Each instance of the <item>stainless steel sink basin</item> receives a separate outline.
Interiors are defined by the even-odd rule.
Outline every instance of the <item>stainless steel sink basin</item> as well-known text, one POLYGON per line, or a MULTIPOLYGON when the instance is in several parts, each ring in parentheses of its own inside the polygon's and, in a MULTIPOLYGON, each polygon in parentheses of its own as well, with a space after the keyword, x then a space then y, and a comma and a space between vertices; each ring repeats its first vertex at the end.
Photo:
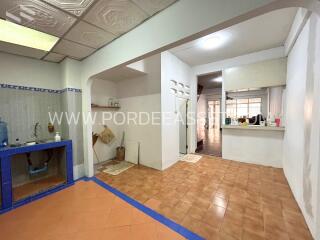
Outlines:
POLYGON ((37 142, 39 143, 49 143, 54 142, 54 140, 48 139, 46 140, 41 140, 37 142))
POLYGON ((31 142, 27 142, 22 145, 28 146, 32 146, 38 144, 38 142, 34 141, 29 141, 31 142))
POLYGON ((14 148, 18 147, 27 146, 31 146, 39 144, 42 144, 54 142, 54 140, 46 139, 45 140, 31 141, 26 142, 21 144, 11 144, 8 146, 14 148))

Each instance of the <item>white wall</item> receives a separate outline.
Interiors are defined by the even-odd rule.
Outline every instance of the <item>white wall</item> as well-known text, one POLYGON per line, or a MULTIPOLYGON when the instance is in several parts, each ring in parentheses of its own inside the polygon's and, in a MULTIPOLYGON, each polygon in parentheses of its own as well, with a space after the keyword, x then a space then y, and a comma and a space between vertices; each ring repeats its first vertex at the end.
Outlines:
MULTIPOLYGON (((160 95, 161 87, 161 56, 159 54, 143 59, 145 75, 136 78, 123 80, 118 82, 117 85, 118 98, 120 99, 121 111, 128 115, 129 112, 134 113, 144 112, 151 117, 152 112, 158 112, 158 117, 160 117, 161 105, 161 99, 160 95)), ((143 165, 160 170, 162 169, 161 136, 160 118, 157 122, 159 124, 153 124, 150 122, 147 124, 144 123, 147 117, 142 117, 142 121, 141 124, 131 121, 119 127, 119 133, 125 132, 126 144, 134 147, 140 144, 140 163, 143 165)))
POLYGON ((280 58, 278 59, 268 60, 242 66, 234 67, 223 70, 223 77, 226 91, 246 89, 249 88, 258 88, 265 87, 280 86, 285 84, 286 80, 286 66, 287 62, 286 58, 280 58))
POLYGON ((151 117, 153 112, 158 112, 157 117, 159 118, 156 122, 156 124, 152 124, 152 122, 147 123, 149 117, 145 117, 142 114, 141 124, 137 124, 132 121, 125 123, 127 124, 119 126, 119 133, 125 132, 125 141, 127 149, 140 145, 140 149, 139 156, 140 164, 153 168, 160 170, 162 169, 161 136, 161 126, 160 113, 161 109, 160 100, 160 93, 156 94, 147 94, 143 96, 137 96, 124 98, 120 98, 121 112, 128 114, 129 112, 138 114, 141 112, 147 113, 151 117))
POLYGON ((283 107, 283 102, 284 90, 285 92, 284 86, 279 86, 281 87, 273 87, 269 89, 269 101, 268 112, 271 116, 276 117, 281 116, 283 119, 283 112, 284 114, 283 107))
POLYGON ((276 47, 278 48, 274 48, 261 51, 248 54, 229 59, 221 60, 223 61, 214 62, 206 64, 193 67, 194 73, 197 75, 202 75, 215 72, 224 70, 230 68, 251 64, 258 62, 277 59, 285 57, 285 51, 284 47, 276 47))
POLYGON ((51 89, 60 90, 62 87, 62 82, 61 69, 59 64, 46 62, 34 59, 4 53, 0 52, 0 83, 10 84, 14 85, 34 87, 44 88, 51 89))
POLYGON ((320 122, 319 113, 320 108, 319 101, 320 90, 319 85, 320 76, 319 72, 320 66, 320 56, 319 52, 320 42, 320 28, 319 17, 313 14, 311 18, 307 23, 301 33, 288 57, 288 70, 286 94, 286 131, 284 143, 284 157, 283 161, 285 174, 296 199, 304 215, 310 229, 315 239, 320 239, 319 226, 320 222, 319 211, 320 206, 319 185, 319 122, 320 122))
MULTIPOLYGON (((162 134, 162 161, 163 163, 162 168, 165 169, 169 167, 178 161, 179 153, 179 123, 180 122, 176 121, 177 115, 176 113, 177 109, 177 98, 170 90, 171 85, 170 80, 174 80, 180 83, 188 85, 192 84, 193 77, 193 73, 191 68, 185 63, 169 52, 168 51, 161 54, 161 111, 163 115, 162 120, 161 132, 162 134)), ((193 142, 195 137, 194 137, 190 131, 189 135, 188 143, 189 147, 192 140, 193 142)), ((192 111, 193 107, 196 103, 193 97, 190 103, 190 112, 192 111)), ((191 94, 196 92, 192 86, 191 90, 191 94)), ((197 126, 189 122, 191 128, 197 126)))
POLYGON ((318 161, 318 166, 315 166, 317 173, 316 172, 317 179, 315 179, 316 184, 317 188, 317 206, 316 223, 317 221, 316 227, 317 231, 316 236, 316 238, 320 239, 320 187, 319 189, 320 183, 320 143, 319 123, 320 115, 320 100, 319 96, 320 88, 320 80, 319 82, 320 74, 320 57, 319 59, 320 53, 320 38, 319 23, 319 19, 318 17, 317 24, 317 28, 316 35, 314 38, 316 43, 317 43, 314 50, 314 56, 319 56, 315 58, 314 63, 313 69, 314 71, 314 79, 316 80, 314 83, 314 91, 318 94, 315 94, 314 103, 314 109, 318 109, 318 112, 315 112, 315 116, 313 117, 316 119, 315 126, 318 128, 313 130, 313 137, 314 141, 312 144, 314 153, 313 154, 314 158, 315 156, 315 161, 318 161))
POLYGON ((81 66, 81 62, 71 59, 67 58, 61 63, 62 79, 62 87, 64 88, 68 87, 69 88, 75 88, 80 89, 82 88, 81 83, 81 73, 82 71, 81 66))

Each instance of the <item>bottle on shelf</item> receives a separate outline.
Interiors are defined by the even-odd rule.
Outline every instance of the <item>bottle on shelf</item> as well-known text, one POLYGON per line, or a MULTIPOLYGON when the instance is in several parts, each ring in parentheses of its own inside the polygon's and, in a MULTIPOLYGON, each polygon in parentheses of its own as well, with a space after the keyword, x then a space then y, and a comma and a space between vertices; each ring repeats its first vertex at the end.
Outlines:
POLYGON ((57 142, 60 142, 61 141, 61 137, 59 132, 56 132, 55 138, 53 139, 57 142))

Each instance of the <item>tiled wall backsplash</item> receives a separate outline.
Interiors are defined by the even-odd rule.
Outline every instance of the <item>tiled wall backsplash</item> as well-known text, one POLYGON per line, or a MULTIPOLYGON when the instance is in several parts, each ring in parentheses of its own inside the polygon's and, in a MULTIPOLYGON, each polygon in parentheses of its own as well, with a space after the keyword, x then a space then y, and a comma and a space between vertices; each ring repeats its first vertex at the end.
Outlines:
MULTIPOLYGON (((0 116, 8 125, 9 143, 15 143, 17 138, 22 142, 34 140, 34 127, 37 122, 41 123, 38 133, 40 139, 53 139, 55 134, 56 133, 49 133, 47 128, 50 121, 49 112, 53 113, 56 112, 60 114, 62 112, 74 113, 81 112, 81 105, 82 97, 81 90, 77 89, 69 88, 62 90, 55 90, 26 87, 16 86, 12 85, 0 84, 0 116)), ((81 121, 78 125, 73 125, 69 126, 64 120, 61 125, 55 123, 55 132, 60 132, 63 138, 73 140, 74 155, 74 165, 83 163, 83 146, 82 125, 81 121)))
MULTIPOLYGON (((23 142, 34 140, 33 134, 35 125, 38 121, 40 123, 39 132, 39 138, 44 139, 53 138, 55 134, 50 134, 47 129, 49 121, 49 116, 48 112, 61 112, 61 94, 44 92, 37 92, 25 90, 6 89, 0 88, 0 116, 4 121, 8 123, 9 139, 9 143, 14 143, 18 137, 22 143, 23 142)), ((55 125, 56 131, 61 131, 60 126, 55 125)))

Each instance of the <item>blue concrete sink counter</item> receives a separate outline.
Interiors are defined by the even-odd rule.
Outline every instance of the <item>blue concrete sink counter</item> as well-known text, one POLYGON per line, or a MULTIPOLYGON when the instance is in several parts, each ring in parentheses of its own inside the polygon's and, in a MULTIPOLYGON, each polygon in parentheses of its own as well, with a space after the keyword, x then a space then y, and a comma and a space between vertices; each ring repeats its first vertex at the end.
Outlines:
POLYGON ((37 142, 33 145, 29 145, 23 144, 21 146, 15 147, 10 147, 0 148, 0 159, 2 155, 3 156, 8 155, 13 155, 18 154, 32 152, 44 150, 61 147, 66 146, 69 144, 67 143, 71 143, 71 151, 72 149, 72 141, 70 140, 63 140, 59 142, 57 142, 49 140, 42 140, 37 142))
POLYGON ((49 141, 40 141, 36 144, 30 146, 24 145, 17 147, 9 147, 1 148, 0 151, 1 191, 1 200, 0 213, 7 211, 18 206, 22 205, 63 188, 73 184, 74 183, 73 174, 73 167, 72 144, 72 140, 64 140, 59 142, 49 141), (65 171, 66 179, 65 183, 53 187, 45 191, 42 191, 37 194, 28 197, 20 201, 14 202, 13 197, 12 174, 12 164, 11 159, 16 155, 25 154, 42 151, 57 149, 62 149, 60 148, 64 148, 65 158, 65 164, 66 162, 65 171))

